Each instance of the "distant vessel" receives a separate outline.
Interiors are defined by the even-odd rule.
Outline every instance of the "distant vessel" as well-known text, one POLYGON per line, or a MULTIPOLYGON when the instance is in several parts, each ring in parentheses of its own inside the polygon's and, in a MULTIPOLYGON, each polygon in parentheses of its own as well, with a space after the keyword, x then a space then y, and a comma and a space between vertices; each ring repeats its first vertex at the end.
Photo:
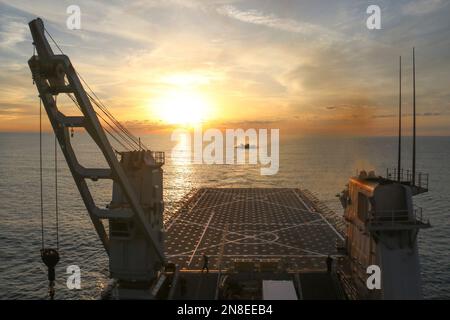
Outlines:
POLYGON ((242 144, 243 143, 239 144, 240 145, 236 146, 236 148, 247 149, 254 148, 254 146, 252 146, 248 143, 242 144))
MULTIPOLYGON (((66 161, 97 233, 109 257, 109 269, 112 280, 103 297, 117 299, 266 299, 277 297, 289 299, 421 299, 420 269, 417 248, 418 229, 430 227, 429 222, 423 219, 421 210, 413 206, 412 196, 428 190, 428 176, 408 171, 387 171, 385 178, 363 171, 350 179, 347 187, 339 196, 345 210, 344 219, 331 211, 309 191, 292 188, 201 188, 188 196, 170 221, 163 225, 163 177, 164 153, 148 150, 112 117, 93 92, 86 92, 69 58, 63 54, 54 54, 46 38, 44 25, 41 19, 34 19, 29 24, 37 54, 32 56, 28 63, 41 99, 66 161), (71 131, 74 126, 84 128, 102 152, 107 162, 108 168, 87 168, 79 163, 71 142, 71 131), (113 180, 112 200, 107 208, 97 207, 86 179, 94 181, 101 179, 113 180), (67 116, 58 110, 57 94, 68 94, 83 116, 67 116), (114 150, 107 137, 111 130, 118 130, 132 150, 120 151, 114 150), (381 269, 381 288, 374 290, 367 286, 367 268, 374 265, 381 269), (102 127, 93 103, 108 116, 110 128, 102 127), (103 221, 109 222, 109 232, 104 228, 103 221)), ((49 267, 50 287, 54 284, 49 267)), ((245 144, 242 148, 249 149, 251 145, 245 144)))

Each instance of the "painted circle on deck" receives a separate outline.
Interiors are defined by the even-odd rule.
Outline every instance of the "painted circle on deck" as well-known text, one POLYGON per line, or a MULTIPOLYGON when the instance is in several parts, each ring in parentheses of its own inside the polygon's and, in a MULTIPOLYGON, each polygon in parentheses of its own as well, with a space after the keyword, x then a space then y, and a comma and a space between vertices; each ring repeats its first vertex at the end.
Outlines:
POLYGON ((241 230, 237 231, 240 234, 232 233, 228 233, 225 238, 225 242, 231 242, 235 244, 255 245, 271 243, 276 241, 280 238, 276 233, 257 230, 241 230))

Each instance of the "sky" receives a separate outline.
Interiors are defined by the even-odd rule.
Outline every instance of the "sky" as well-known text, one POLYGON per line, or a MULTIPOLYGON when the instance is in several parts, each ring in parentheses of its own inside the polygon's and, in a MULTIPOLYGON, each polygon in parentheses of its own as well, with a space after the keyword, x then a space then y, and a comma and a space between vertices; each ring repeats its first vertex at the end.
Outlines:
MULTIPOLYGON (((50 33, 78 71, 117 118, 133 131, 148 132, 171 130, 175 127, 201 123, 206 127, 223 128, 280 128, 281 132, 304 135, 395 135, 397 131, 398 85, 398 61, 401 54, 403 61, 403 86, 404 134, 410 134, 412 103, 412 47, 416 47, 417 135, 450 135, 450 2, 445 0, 383 1, 330 1, 252 0, 244 1, 222 0, 200 1, 191 0, 83 1, 0 1, 0 131, 38 131, 39 102, 27 63, 33 51, 27 23, 35 17, 41 17, 50 33), (67 7, 74 4, 81 8, 81 30, 71 30, 66 27, 67 7), (381 8, 381 30, 369 30, 366 25, 368 6, 374 4, 381 8)), ((68 100, 60 97, 61 109, 68 115, 77 113, 68 100)))

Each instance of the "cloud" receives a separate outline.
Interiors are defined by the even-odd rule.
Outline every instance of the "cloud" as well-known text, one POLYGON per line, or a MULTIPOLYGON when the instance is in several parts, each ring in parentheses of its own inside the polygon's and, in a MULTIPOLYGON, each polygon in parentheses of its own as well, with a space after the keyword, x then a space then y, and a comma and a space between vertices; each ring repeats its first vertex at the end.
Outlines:
POLYGON ((268 128, 276 126, 280 126, 281 123, 288 119, 279 118, 278 119, 268 120, 248 120, 234 121, 230 121, 218 122, 214 124, 220 128, 241 128, 245 129, 250 128, 268 128))
MULTIPOLYGON (((245 130, 251 128, 278 128, 282 127, 285 122, 290 119, 278 118, 271 120, 253 120, 219 121, 221 120, 210 122, 204 123, 203 126, 204 129, 213 128, 221 130, 241 128, 245 130)), ((180 127, 177 125, 165 123, 161 121, 143 120, 130 120, 128 121, 124 121, 123 123, 127 128, 133 132, 170 132, 180 127)))
POLYGON ((27 111, 26 108, 23 108, 11 105, 12 104, 6 104, 0 103, 0 117, 3 116, 18 116, 23 115, 28 113, 28 109, 27 111))
MULTIPOLYGON (((432 117, 444 115, 443 113, 439 112, 426 112, 422 113, 416 113, 416 116, 419 117, 432 117)), ((377 115, 375 115, 372 117, 378 119, 389 118, 397 118, 398 116, 398 114, 381 114, 377 115)), ((412 115, 412 113, 406 113, 408 114, 403 114, 402 117, 411 117, 412 115)))
POLYGON ((410 2, 403 6, 402 11, 404 14, 409 15, 418 16, 428 14, 436 11, 442 8, 448 4, 449 3, 445 0, 417 0, 419 1, 414 1, 410 2))
POLYGON ((17 18, 9 16, 1 15, 0 18, 2 22, 0 29, 0 48, 5 49, 15 49, 16 45, 26 40, 26 38, 28 31, 27 26, 23 24, 22 20, 17 18))
POLYGON ((323 28, 310 23, 300 22, 296 20, 277 17, 275 14, 266 14, 261 11, 252 9, 253 10, 242 11, 232 5, 226 5, 218 8, 217 12, 222 15, 250 24, 261 25, 271 28, 289 32, 307 35, 311 35, 311 33, 324 33, 329 32, 323 28))
POLYGON ((374 115, 373 117, 374 119, 378 119, 391 118, 398 117, 398 115, 392 114, 381 114, 379 115, 374 115))

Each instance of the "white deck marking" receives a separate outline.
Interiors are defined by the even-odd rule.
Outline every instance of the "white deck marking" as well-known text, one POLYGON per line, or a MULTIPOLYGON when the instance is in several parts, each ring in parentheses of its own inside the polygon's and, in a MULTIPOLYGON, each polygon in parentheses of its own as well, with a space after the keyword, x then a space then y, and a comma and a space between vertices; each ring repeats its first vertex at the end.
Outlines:
POLYGON ((202 240, 204 236, 215 213, 214 211, 213 211, 209 218, 208 222, 207 223, 199 240, 198 241, 196 246, 194 250, 188 263, 188 267, 190 265, 202 240))
MULTIPOLYGON (((175 218, 171 221, 169 226, 166 228, 166 232, 173 226, 178 219, 181 214, 182 213, 178 212, 175 218)), ((203 192, 194 204, 188 211, 189 214, 195 207, 203 196, 207 193, 206 190, 203 190, 203 192)))
MULTIPOLYGON (((235 195, 226 189, 222 190, 214 189, 204 189, 190 209, 186 210, 170 223, 168 229, 172 229, 172 233, 176 233, 172 227, 175 224, 183 229, 182 231, 188 230, 190 225, 198 226, 202 233, 200 237, 196 243, 190 240, 189 247, 194 249, 183 251, 181 247, 174 251, 180 250, 178 254, 167 255, 169 258, 182 259, 187 263, 185 269, 197 265, 193 261, 195 256, 199 257, 197 252, 204 252, 218 247, 222 248, 220 251, 213 250, 209 256, 219 260, 219 270, 223 262, 222 259, 243 258, 286 258, 295 260, 300 258, 320 259, 330 253, 321 251, 333 250, 326 244, 319 245, 316 249, 315 241, 312 246, 314 251, 290 245, 290 239, 286 244, 278 238, 263 239, 265 235, 270 234, 280 236, 284 230, 293 229, 303 226, 322 226, 318 228, 324 228, 331 229, 341 240, 343 237, 318 209, 316 212, 314 207, 307 204, 298 192, 302 192, 297 189, 293 189, 287 188, 279 191, 261 194, 253 192, 235 195), (224 212, 228 214, 228 205, 243 202, 258 203, 265 204, 262 209, 267 210, 267 205, 271 205, 280 207, 282 212, 289 214, 288 217, 293 216, 302 217, 305 215, 296 215, 294 211, 298 212, 311 213, 304 218, 300 219, 299 223, 286 223, 286 221, 278 223, 246 222, 240 223, 235 221, 231 222, 226 222, 228 215, 225 216, 225 221, 219 221, 212 223, 215 213, 220 213, 224 212), (253 245, 264 246, 274 245, 270 247, 269 254, 246 254, 239 252, 241 247, 254 240, 259 241, 253 245), (269 199, 268 196, 281 193, 286 193, 288 190, 292 191, 299 202, 294 199, 290 198, 287 204, 280 203, 274 199, 269 199), (196 213, 201 210, 201 219, 207 219, 207 223, 201 222, 189 221, 183 218, 192 213, 196 213), (232 244, 237 247, 238 252, 230 252, 230 254, 223 254, 223 249, 227 244, 232 244), (214 241, 219 241, 216 243, 201 247, 203 239, 209 239, 212 231, 214 241), (279 250, 283 247, 295 250, 292 254, 276 254, 277 250, 277 245, 279 250), (238 239, 233 239, 227 240, 223 233, 218 239, 219 232, 226 233, 229 235, 233 235, 238 239), (210 195, 214 196, 214 194, 219 198, 209 205, 210 195), (229 229, 230 225, 242 230, 233 231, 234 228, 229 229), (211 210, 210 216, 203 216, 211 210), (282 210, 282 208, 292 209, 292 211, 282 210), (271 229, 266 232, 260 229, 271 229), (230 201, 219 202, 226 199, 230 201), (210 233, 206 235, 208 228, 210 233), (212 208, 217 208, 217 212, 212 208), (313 219, 312 221, 303 221, 313 219), (225 199, 222 195, 226 195, 225 199)), ((187 217, 188 219, 196 218, 196 215, 187 217)), ((308 242, 303 244, 309 247, 308 242)), ((279 210, 276 207, 271 209, 279 210)), ((341 255, 332 255, 336 257, 341 255)), ((230 262, 226 259, 226 263, 230 262)))
POLYGON ((275 205, 282 207, 288 208, 290 209, 299 211, 309 213, 317 213, 314 211, 312 211, 299 208, 290 206, 284 205, 277 203, 272 202, 263 200, 254 200, 256 201, 268 204, 275 205))
MULTIPOLYGON (((227 233, 232 234, 233 234, 244 237, 242 239, 228 240, 225 242, 228 243, 244 240, 248 238, 252 238, 263 241, 268 242, 271 240, 267 240, 258 238, 258 236, 265 234, 272 233, 274 233, 301 226, 310 225, 317 225, 316 222, 322 221, 321 219, 318 219, 307 222, 305 222, 297 224, 286 224, 286 227, 281 228, 273 230, 264 231, 256 230, 252 230, 259 233, 256 235, 248 235, 238 231, 232 231, 228 230, 227 233)), ((206 225, 204 224, 189 221, 185 220, 180 220, 185 223, 188 224, 203 226, 206 226, 212 229, 220 231, 225 231, 223 229, 211 226, 207 226, 209 225, 209 220, 206 225)), ((187 252, 192 252, 192 250, 191 250, 187 252)), ((250 230, 244 230, 247 231, 252 231, 250 230)), ((218 245, 214 245, 212 246, 216 246, 218 245)))
MULTIPOLYGON (((340 239, 344 241, 345 240, 344 238, 330 223, 319 211, 314 212, 316 213, 322 218, 324 222, 326 222, 331 229, 337 234, 340 239)), ((294 191, 296 190, 292 190, 293 192, 296 196, 307 209, 311 210, 311 209, 297 193, 297 192, 294 191)))
POLYGON ((228 205, 230 204, 240 202, 245 200, 242 199, 240 200, 234 200, 227 202, 222 203, 210 206, 198 207, 197 210, 209 209, 212 208, 228 205))
MULTIPOLYGON (((269 240, 258 238, 261 234, 274 233, 292 228, 298 227, 299 226, 308 225, 320 220, 322 219, 318 219, 312 221, 299 224, 293 224, 286 227, 275 230, 259 232, 257 235, 246 235, 242 233, 234 231, 226 231, 230 234, 234 234, 242 237, 237 239, 236 239, 218 243, 210 246, 201 248, 201 250, 205 250, 227 244, 232 243, 238 243, 242 241, 250 238, 261 241, 265 243, 272 243, 281 246, 290 247, 290 248, 315 254, 316 255, 325 255, 320 253, 319 253, 306 249, 299 248, 287 245, 269 240)), ((188 256, 194 250, 190 250, 179 254, 172 255, 169 257, 180 256, 184 256, 184 255, 188 256)), ((205 227, 205 231, 208 225, 210 229, 214 229, 220 231, 225 231, 222 229, 210 226, 209 225, 209 220, 208 223, 205 227)), ((193 256, 198 248, 199 242, 198 242, 193 254, 192 255, 188 265, 189 265, 192 260, 193 256)), ((185 221, 187 224, 202 225, 203 227, 203 224, 193 222, 185 221)))
MULTIPOLYGON (((313 220, 296 224, 282 224, 278 226, 285 226, 282 228, 265 231, 256 229, 254 230, 245 230, 248 231, 255 231, 259 234, 271 233, 281 231, 300 226, 311 225, 311 224, 318 225, 323 225, 321 224, 314 224, 323 220, 321 218, 313 220)), ((190 221, 182 219, 178 219, 183 223, 188 224, 200 226, 205 226, 209 223, 206 224, 195 222, 190 221)), ((228 233, 231 233, 242 236, 248 236, 238 231, 233 231, 227 230, 228 233)), ((224 231, 224 229, 216 227, 211 226, 208 228, 214 229, 220 231, 224 231)), ((264 225, 266 224, 262 224, 260 225, 264 225)))

